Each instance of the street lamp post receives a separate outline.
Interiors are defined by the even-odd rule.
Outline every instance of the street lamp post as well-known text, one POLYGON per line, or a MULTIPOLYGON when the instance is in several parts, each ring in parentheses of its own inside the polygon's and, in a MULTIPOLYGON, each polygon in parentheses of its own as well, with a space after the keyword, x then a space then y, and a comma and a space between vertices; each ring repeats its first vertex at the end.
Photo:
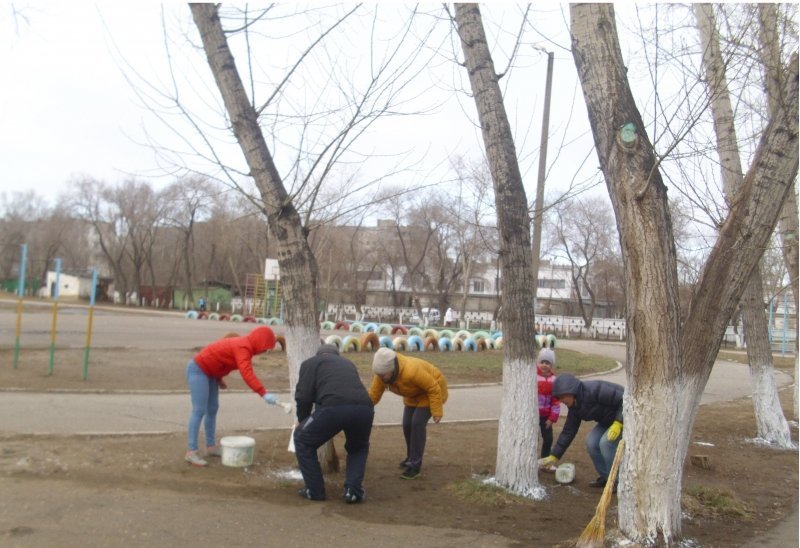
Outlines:
POLYGON ((552 52, 533 46, 537 50, 546 53, 548 57, 544 109, 542 127, 536 196, 534 207, 534 221, 532 243, 532 268, 534 304, 534 313, 538 289, 538 277, 540 262, 540 258, 544 193, 549 125, 549 116, 551 96, 554 54, 552 52))

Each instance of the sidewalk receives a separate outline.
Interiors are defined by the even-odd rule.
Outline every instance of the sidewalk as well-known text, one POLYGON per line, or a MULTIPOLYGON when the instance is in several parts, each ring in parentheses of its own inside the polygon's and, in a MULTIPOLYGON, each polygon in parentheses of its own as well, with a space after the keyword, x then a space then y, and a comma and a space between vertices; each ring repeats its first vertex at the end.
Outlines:
MULTIPOLYGON (((138 393, 106 394, 57 392, 37 393, 7 391, 0 400, 0 433, 19 434, 143 434, 184 432, 191 408, 187 393, 138 393)), ((223 393, 218 423, 219 431, 234 431, 290 428, 295 418, 278 407, 269 407, 251 392, 223 393)), ((443 422, 490 420, 499 420, 503 388, 495 384, 450 388, 443 422)), ((719 360, 712 372, 701 402, 705 404, 748 396, 752 391, 748 366, 719 360)), ((620 361, 624 360, 625 344, 584 341, 563 341, 562 347, 609 356, 620 361)), ((402 398, 387 393, 376 408, 375 425, 397 425, 402 417, 402 398)), ((625 384, 625 370, 620 367, 613 371, 590 377, 625 384)), ((776 383, 779 388, 791 383, 791 376, 776 370, 776 383)), ((287 402, 288 394, 278 394, 280 399, 287 402)))

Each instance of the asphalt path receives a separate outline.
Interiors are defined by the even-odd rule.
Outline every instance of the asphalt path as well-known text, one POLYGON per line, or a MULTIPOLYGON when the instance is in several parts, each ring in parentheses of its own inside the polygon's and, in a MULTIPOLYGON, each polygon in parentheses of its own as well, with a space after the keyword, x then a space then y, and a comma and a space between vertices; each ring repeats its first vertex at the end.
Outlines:
MULTIPOLYGON (((181 432, 185 430, 191 403, 186 393, 130 392, 118 393, 5 391, 0 399, 0 432, 48 434, 132 434, 181 432)), ((189 320, 178 313, 156 313, 134 311, 127 313, 95 307, 91 344, 93 348, 112 348, 189 349, 198 347, 238 327, 252 327, 224 322, 189 320)), ((281 408, 268 406, 251 392, 222 392, 218 427, 220 431, 259 430, 291 427, 293 417, 284 413, 281 408)), ((499 384, 451 386, 443 422, 493 420, 499 419, 503 388, 499 384)), ((752 391, 748 366, 725 361, 717 361, 700 403, 705 404, 748 396, 752 391)), ((22 318, 21 345, 26 346, 49 347, 52 304, 36 307, 27 305, 22 318)), ((86 307, 62 307, 59 313, 57 343, 60 347, 85 347, 88 316, 86 307)), ((564 348, 614 358, 621 366, 625 361, 625 343, 559 339, 559 345, 564 348)), ((387 393, 376 409, 376 425, 397 425, 402 415, 402 398, 387 393)), ((12 346, 14 342, 17 316, 11 301, 6 301, 6 308, 0 308, 0 344, 12 346)), ((594 377, 626 385, 624 369, 620 368, 594 377)), ((776 383, 779 387, 791 383, 791 376, 776 370, 776 383)), ((288 401, 290 395, 277 393, 280 399, 288 401)))

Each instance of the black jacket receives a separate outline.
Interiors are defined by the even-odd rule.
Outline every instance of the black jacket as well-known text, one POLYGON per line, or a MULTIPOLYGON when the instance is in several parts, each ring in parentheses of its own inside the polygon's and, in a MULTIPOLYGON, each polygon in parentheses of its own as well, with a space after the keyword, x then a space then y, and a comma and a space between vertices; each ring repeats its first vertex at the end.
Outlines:
POLYGON ((360 404, 372 406, 372 402, 359 376, 355 365, 350 361, 334 352, 329 351, 324 347, 314 356, 304 361, 301 365, 298 380, 295 391, 295 396, 298 421, 302 421, 310 415, 313 405, 322 406, 330 406, 360 404))
POLYGON ((571 443, 577 433, 582 421, 594 421, 603 426, 608 427, 616 420, 623 423, 623 400, 624 388, 617 384, 606 381, 580 381, 569 375, 562 375, 557 378, 553 387, 553 395, 572 394, 575 398, 575 403, 569 410, 563 429, 550 454, 560 459, 571 443))

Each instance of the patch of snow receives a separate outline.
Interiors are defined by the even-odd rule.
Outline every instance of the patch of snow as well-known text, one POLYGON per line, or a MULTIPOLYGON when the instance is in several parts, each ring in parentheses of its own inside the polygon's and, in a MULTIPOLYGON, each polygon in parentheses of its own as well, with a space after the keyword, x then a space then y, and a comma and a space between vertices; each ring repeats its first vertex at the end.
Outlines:
POLYGON ((765 439, 760 437, 754 438, 745 438, 744 442, 747 443, 763 447, 780 449, 795 450, 798 448, 794 443, 790 448, 777 447, 772 443, 765 439))
POLYGON ((286 470, 277 470, 271 474, 280 479, 299 480, 303 480, 302 475, 299 469, 290 469, 286 470))
POLYGON ((715 446, 713 443, 697 441, 698 442, 694 442, 694 445, 705 446, 709 447, 713 447, 715 446))

